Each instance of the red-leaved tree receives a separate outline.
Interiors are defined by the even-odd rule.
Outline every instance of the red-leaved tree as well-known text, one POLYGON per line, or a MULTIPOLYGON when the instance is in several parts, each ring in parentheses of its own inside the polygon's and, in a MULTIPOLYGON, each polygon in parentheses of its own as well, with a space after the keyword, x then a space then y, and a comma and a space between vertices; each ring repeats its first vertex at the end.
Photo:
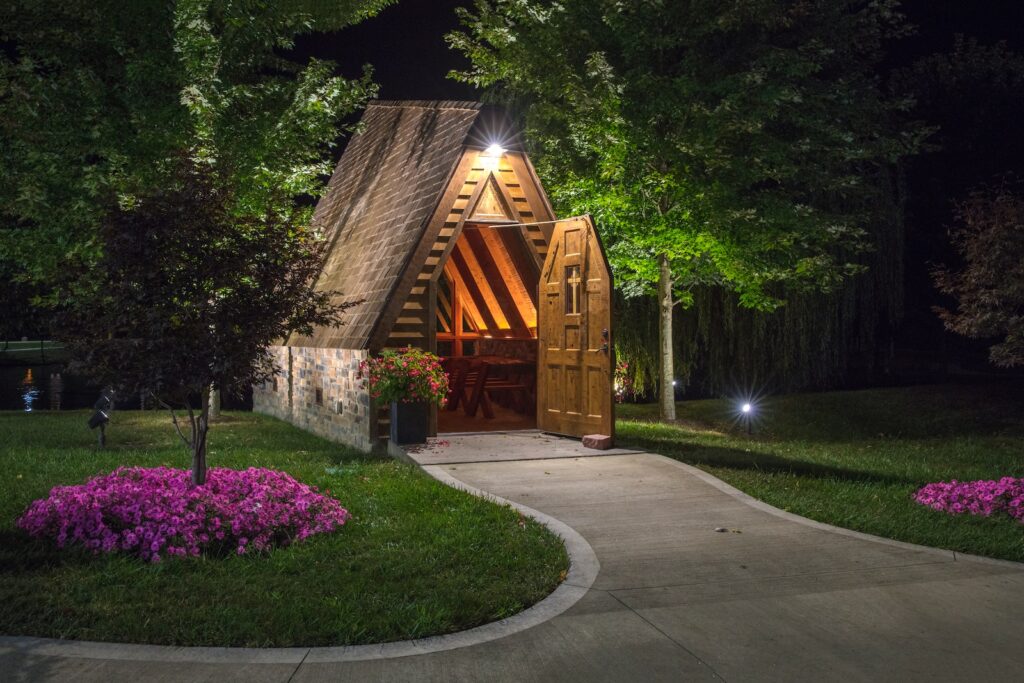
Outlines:
POLYGON ((956 206, 957 225, 951 232, 952 242, 966 262, 963 270, 952 270, 947 267, 938 268, 933 273, 937 288, 958 300, 955 310, 935 308, 948 329, 971 338, 993 338, 999 340, 990 347, 990 361, 1003 368, 1024 365, 1024 197, 1019 183, 1005 182, 996 186, 979 188, 956 206))
POLYGON ((334 303, 333 293, 315 290, 325 244, 308 224, 307 213, 283 198, 263 215, 238 215, 236 199, 224 176, 210 166, 182 154, 169 184, 152 193, 138 197, 133 206, 115 206, 101 224, 102 256, 98 264, 82 264, 89 276, 68 267, 68 289, 73 292, 57 313, 57 335, 71 349, 75 370, 117 390, 153 395, 167 409, 181 408, 188 413, 188 433, 175 426, 192 454, 193 483, 205 483, 210 390, 240 391, 269 379, 277 371, 267 347, 295 331, 310 335, 314 326, 338 326, 343 311, 356 303, 334 303))

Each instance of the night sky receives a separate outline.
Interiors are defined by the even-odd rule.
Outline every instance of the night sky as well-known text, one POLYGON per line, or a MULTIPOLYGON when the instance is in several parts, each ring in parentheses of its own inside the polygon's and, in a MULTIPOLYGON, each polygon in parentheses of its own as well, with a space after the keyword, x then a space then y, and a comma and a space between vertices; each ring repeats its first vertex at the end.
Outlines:
POLYGON ((477 100, 480 96, 475 89, 445 77, 450 70, 464 68, 469 64, 460 54, 448 48, 443 39, 444 34, 459 26, 453 8, 469 3, 463 0, 403 0, 373 18, 351 28, 335 33, 302 36, 295 49, 301 55, 314 56, 335 61, 345 76, 352 77, 359 75, 363 64, 371 64, 374 69, 374 79, 381 87, 379 98, 384 99, 446 99, 477 100))
MULTIPOLYGON (((363 64, 372 63, 382 99, 479 99, 479 93, 472 88, 447 78, 448 71, 465 67, 467 63, 461 55, 449 49, 443 39, 444 34, 459 26, 453 8, 472 4, 470 0, 403 0, 371 19, 341 32, 301 37, 296 50, 300 56, 314 56, 335 61, 346 76, 358 76, 363 64)), ((977 37, 983 44, 1004 40, 1016 51, 1024 51, 1024 3, 1020 0, 905 0, 903 9, 912 24, 918 27, 917 34, 892 47, 891 65, 904 65, 923 55, 950 49, 956 33, 977 37)))

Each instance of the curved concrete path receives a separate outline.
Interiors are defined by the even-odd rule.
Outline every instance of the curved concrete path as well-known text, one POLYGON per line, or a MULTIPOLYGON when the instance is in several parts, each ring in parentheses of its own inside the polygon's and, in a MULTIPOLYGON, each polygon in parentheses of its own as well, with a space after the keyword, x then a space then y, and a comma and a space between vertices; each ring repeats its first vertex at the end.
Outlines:
POLYGON ((507 637, 464 648, 426 654, 353 662, 320 662, 310 655, 292 662, 189 662, 183 649, 181 661, 146 662, 57 656, 0 643, 0 680, 116 680, 375 681, 626 681, 1019 680, 1024 674, 1024 565, 984 560, 872 538, 811 523, 759 504, 695 469, 650 453, 621 455, 496 462, 465 462, 433 466, 469 485, 539 510, 568 524, 589 541, 602 565, 595 583, 578 603, 553 619, 507 637))

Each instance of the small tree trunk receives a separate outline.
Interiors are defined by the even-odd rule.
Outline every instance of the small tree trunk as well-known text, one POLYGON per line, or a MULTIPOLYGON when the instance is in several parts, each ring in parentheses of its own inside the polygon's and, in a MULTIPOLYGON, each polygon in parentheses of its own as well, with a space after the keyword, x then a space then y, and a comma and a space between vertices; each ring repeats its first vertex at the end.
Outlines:
POLYGON ((209 420, 214 421, 220 418, 221 408, 221 392, 217 389, 211 387, 210 391, 209 406, 209 420))
POLYGON ((660 380, 660 416, 662 420, 676 420, 675 401, 673 381, 674 373, 672 316, 673 310, 672 276, 668 258, 664 253, 658 256, 659 268, 658 290, 659 312, 660 380))
POLYGON ((193 423, 192 454, 192 485, 202 485, 206 483, 207 467, 206 457, 207 451, 207 436, 209 424, 210 390, 208 389, 203 392, 201 408, 199 415, 192 418, 193 423))

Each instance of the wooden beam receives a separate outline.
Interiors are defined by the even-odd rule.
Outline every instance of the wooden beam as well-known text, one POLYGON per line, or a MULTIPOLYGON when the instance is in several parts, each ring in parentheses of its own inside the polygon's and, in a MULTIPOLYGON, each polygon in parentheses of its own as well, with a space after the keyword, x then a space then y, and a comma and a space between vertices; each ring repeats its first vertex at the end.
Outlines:
POLYGON ((469 294, 473 298, 484 317, 488 331, 494 332, 511 328, 488 282, 487 277, 475 256, 469 243, 465 238, 465 232, 451 255, 466 284, 469 294))
POLYGON ((466 231, 466 234, 486 273, 499 302, 506 311, 506 316, 512 327, 525 336, 530 336, 529 327, 536 327, 536 312, 522 279, 512 263, 495 229, 481 228, 466 231))
MULTIPOLYGON (((528 157, 523 153, 508 152, 505 156, 527 198, 528 203, 533 213, 535 221, 545 221, 554 220, 555 214, 537 175, 528 157)), ((550 243, 554 225, 546 225, 542 227, 546 240, 550 243)))
POLYGON ((453 322, 452 313, 452 306, 442 291, 438 290, 437 295, 438 303, 440 304, 439 308, 443 310, 447 314, 448 318, 446 319, 439 315, 437 315, 438 320, 446 332, 451 332, 453 322))
POLYGON ((453 325, 457 334, 462 328, 462 314, 463 310, 468 313, 472 323, 479 329, 486 326, 482 315, 475 302, 466 294, 467 290, 464 280, 453 262, 450 258, 445 267, 445 273, 448 274, 453 283, 453 325))
POLYGON ((511 262, 518 273, 535 311, 538 305, 537 283, 540 277, 540 265, 535 258, 536 253, 532 247, 526 243, 526 237, 518 230, 508 228, 495 231, 495 236, 501 240, 505 252, 510 258, 511 262))
MULTIPOLYGON (((401 275, 394 283, 382 311, 369 335, 368 345, 371 350, 379 349, 386 341, 390 329, 394 323, 410 293, 415 291, 414 287, 420 273, 423 269, 434 243, 443 227, 447 217, 472 167, 474 156, 464 152, 457 164, 452 167, 449 173, 444 192, 436 205, 433 213, 420 229, 418 244, 402 267, 401 275)), ((425 325, 424 334, 428 333, 425 325)))

